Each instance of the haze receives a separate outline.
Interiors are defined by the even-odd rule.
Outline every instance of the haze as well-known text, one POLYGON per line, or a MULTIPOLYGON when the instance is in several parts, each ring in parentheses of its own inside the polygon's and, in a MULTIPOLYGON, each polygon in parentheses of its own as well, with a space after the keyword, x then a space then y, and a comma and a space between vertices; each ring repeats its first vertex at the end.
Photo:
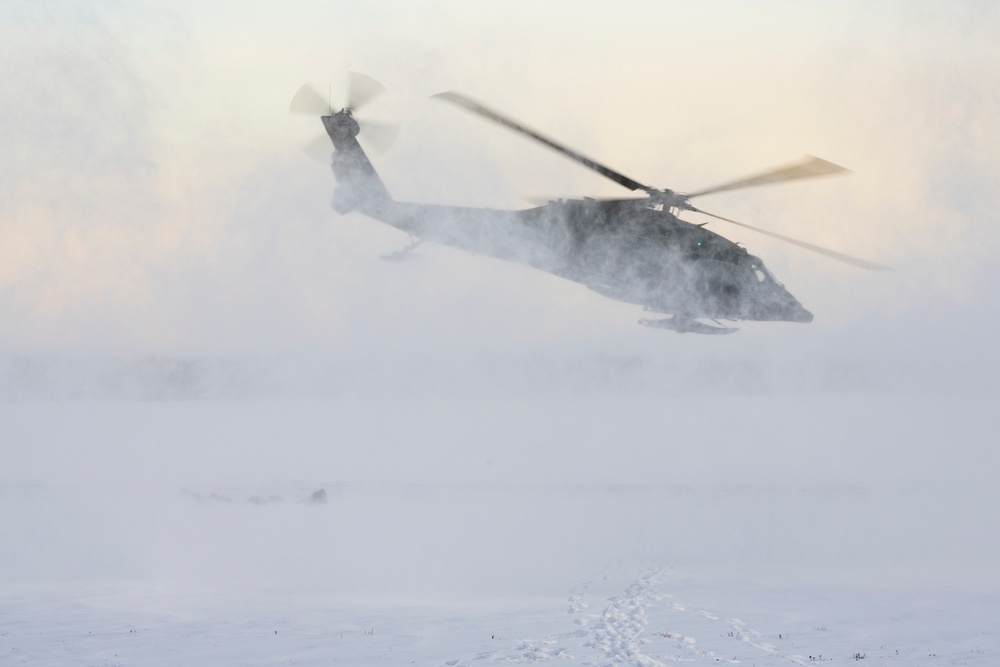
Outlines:
POLYGON ((4 129, 0 187, 0 578, 5 586, 74 581, 141 581, 183 589, 327 591, 331 599, 435 601, 563 594, 587 576, 652 563, 735 581, 997 590, 998 516, 996 432, 998 285, 1000 182, 1000 9, 986 2, 699 3, 297 2, 279 10, 271 3, 142 2, 97 4, 12 1, 0 6, 0 124, 4 129), (700 208, 890 266, 890 272, 864 272, 718 221, 708 227, 749 247, 816 317, 812 324, 742 323, 732 337, 681 335, 636 326, 642 311, 537 271, 426 243, 405 263, 379 260, 410 242, 404 234, 359 215, 338 216, 330 207, 333 175, 300 149, 323 131, 318 120, 288 115, 290 98, 304 81, 328 87, 335 104, 348 70, 366 73, 389 87, 370 112, 403 122, 397 144, 372 162, 398 199, 491 207, 526 208, 526 197, 617 196, 626 191, 570 161, 428 96, 459 89, 639 181, 688 192, 816 154, 855 173, 704 198, 700 208), (322 487, 327 504, 299 503, 322 487))

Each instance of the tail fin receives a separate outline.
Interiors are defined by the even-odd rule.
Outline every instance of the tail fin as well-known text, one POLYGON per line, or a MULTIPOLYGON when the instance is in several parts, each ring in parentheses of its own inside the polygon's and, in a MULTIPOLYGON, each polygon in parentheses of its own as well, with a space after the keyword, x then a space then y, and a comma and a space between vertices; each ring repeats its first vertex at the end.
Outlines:
POLYGON ((335 147, 331 167, 338 183, 333 205, 340 214, 356 210, 363 213, 370 214, 393 200, 356 138, 360 129, 350 111, 345 109, 334 114, 322 116, 322 122, 335 147))

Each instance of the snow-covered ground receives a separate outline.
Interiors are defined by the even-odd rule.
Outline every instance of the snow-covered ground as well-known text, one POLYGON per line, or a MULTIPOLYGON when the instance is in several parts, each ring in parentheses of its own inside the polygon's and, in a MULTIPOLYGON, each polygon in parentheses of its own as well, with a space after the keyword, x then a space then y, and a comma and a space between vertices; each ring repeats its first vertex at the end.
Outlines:
POLYGON ((146 583, 75 584, 6 591, 1 615, 5 665, 181 665, 478 664, 561 660, 569 664, 622 664, 655 665, 668 663, 774 665, 830 662, 897 665, 993 665, 997 658, 997 595, 965 591, 820 588, 715 581, 660 569, 630 572, 614 570, 574 586, 561 598, 488 599, 477 603, 347 603, 335 595, 268 590, 185 593, 146 583))
POLYGON ((155 402, 26 402, 0 404, 4 459, 0 479, 0 663, 15 665, 475 664, 553 660, 569 664, 804 664, 827 662, 897 665, 992 665, 1000 662, 1000 493, 995 482, 1000 455, 989 443, 997 424, 993 395, 812 395, 638 397, 424 398, 155 402))

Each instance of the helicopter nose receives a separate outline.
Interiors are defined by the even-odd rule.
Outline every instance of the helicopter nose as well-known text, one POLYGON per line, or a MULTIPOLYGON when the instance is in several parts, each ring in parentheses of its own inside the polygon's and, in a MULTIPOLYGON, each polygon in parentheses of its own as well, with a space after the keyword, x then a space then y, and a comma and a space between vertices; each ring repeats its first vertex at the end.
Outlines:
POLYGON ((799 301, 786 290, 782 289, 778 292, 772 295, 772 299, 764 304, 759 318, 760 320, 783 321, 801 323, 808 323, 813 321, 814 317, 812 313, 803 307, 799 301))
POLYGON ((809 323, 813 321, 814 315, 802 306, 800 302, 791 294, 786 289, 783 294, 782 315, 781 320, 799 323, 809 323))
POLYGON ((788 321, 800 323, 809 323, 813 321, 814 315, 800 304, 796 304, 796 307, 792 309, 789 315, 788 321))

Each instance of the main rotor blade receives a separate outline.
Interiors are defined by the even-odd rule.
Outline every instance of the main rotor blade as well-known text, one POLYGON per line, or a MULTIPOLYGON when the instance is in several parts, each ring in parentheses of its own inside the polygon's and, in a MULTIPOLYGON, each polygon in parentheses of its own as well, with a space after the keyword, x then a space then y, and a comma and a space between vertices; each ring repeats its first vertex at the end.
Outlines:
POLYGON ((872 270, 885 270, 889 268, 865 260, 796 239, 717 215, 692 207, 692 211, 699 213, 743 227, 812 251, 833 259, 861 268, 872 270))
POLYGON ((580 196, 573 197, 569 196, 555 197, 557 196, 529 195, 521 197, 526 201, 538 206, 556 202, 579 201, 614 202, 622 202, 626 203, 637 202, 648 202, 653 201, 647 196, 623 197, 602 197, 580 196))
POLYGON ((640 183, 552 140, 489 108, 455 91, 448 91, 433 96, 450 102, 529 137, 545 145, 596 172, 631 190, 641 190, 650 193, 656 191, 651 187, 640 183))
POLYGON ((827 175, 850 171, 845 168, 817 157, 809 156, 803 161, 746 178, 687 194, 687 199, 725 191, 758 186, 766 184, 827 175))
POLYGON ((291 102, 289 109, 290 113, 301 113, 313 115, 325 115, 330 113, 330 106, 328 100, 321 95, 311 84, 304 84, 296 93, 291 102))
POLYGON ((347 108, 351 109, 355 111, 363 107, 376 97, 386 90, 384 86, 369 76, 356 72, 349 72, 349 90, 347 108))

